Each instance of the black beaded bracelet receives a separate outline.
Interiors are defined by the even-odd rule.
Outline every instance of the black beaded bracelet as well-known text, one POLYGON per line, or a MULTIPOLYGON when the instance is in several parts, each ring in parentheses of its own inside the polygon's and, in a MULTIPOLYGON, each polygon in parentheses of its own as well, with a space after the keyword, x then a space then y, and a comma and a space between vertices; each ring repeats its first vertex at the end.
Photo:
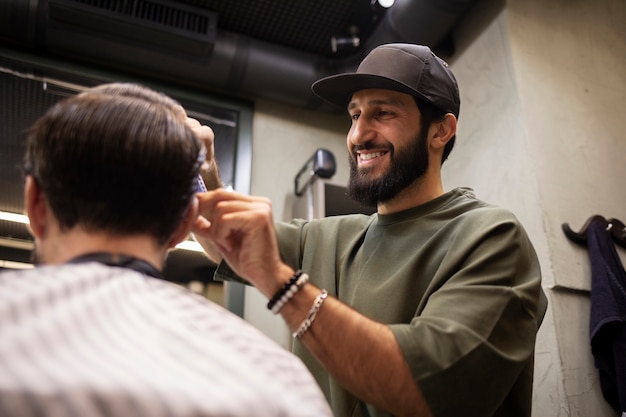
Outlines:
POLYGON ((287 283, 284 284, 281 288, 269 301, 267 305, 267 309, 271 310, 274 306, 286 293, 290 289, 292 285, 296 283, 302 274, 303 273, 301 270, 297 270, 287 283))
POLYGON ((288 301, 292 299, 295 294, 309 281, 309 277, 306 273, 302 273, 296 282, 292 284, 289 288, 271 308, 271 312, 274 314, 278 314, 283 307, 288 301))

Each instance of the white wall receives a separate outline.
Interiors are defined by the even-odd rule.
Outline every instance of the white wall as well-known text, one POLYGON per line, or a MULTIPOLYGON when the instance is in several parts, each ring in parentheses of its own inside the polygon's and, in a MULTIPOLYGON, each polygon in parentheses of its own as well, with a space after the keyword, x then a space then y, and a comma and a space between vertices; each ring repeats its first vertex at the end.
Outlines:
MULTIPOLYGON (((479 3, 456 36, 459 51, 450 63, 460 83, 462 104, 456 148, 444 166, 444 184, 447 189, 457 186, 472 186, 482 199, 511 209, 525 225, 540 257, 545 288, 550 304, 538 336, 533 411, 534 417, 589 416, 610 416, 615 415, 602 398, 597 374, 590 351, 588 330, 590 273, 587 251, 567 241, 560 226, 566 221, 576 230, 594 213, 626 220, 626 198, 623 183, 626 173, 626 134, 621 133, 626 93, 626 2, 622 0, 486 0, 479 3)), ((317 147, 326 147, 334 153, 338 163, 337 182, 346 182, 345 134, 349 122, 346 117, 314 113, 260 101, 255 108, 254 127, 252 193, 268 196, 273 202, 277 220, 290 218, 294 175, 317 147)), ((268 313, 265 308, 266 300, 253 289, 246 289, 245 317, 286 346, 290 338, 281 320, 268 313)), ((619 250, 622 260, 626 262, 626 251, 619 250)))

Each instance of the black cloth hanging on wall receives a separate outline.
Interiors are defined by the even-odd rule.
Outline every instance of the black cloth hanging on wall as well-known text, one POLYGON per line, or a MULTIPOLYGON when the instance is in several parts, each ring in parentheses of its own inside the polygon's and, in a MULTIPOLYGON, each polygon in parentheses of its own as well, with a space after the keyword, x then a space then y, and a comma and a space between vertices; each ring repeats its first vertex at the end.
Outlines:
POLYGON ((591 291, 590 333, 592 354, 599 372, 601 386, 604 397, 620 416, 626 415, 626 273, 616 250, 610 234, 606 231, 606 225, 599 221, 595 221, 590 224, 587 234, 587 241, 591 264, 592 282, 591 291))

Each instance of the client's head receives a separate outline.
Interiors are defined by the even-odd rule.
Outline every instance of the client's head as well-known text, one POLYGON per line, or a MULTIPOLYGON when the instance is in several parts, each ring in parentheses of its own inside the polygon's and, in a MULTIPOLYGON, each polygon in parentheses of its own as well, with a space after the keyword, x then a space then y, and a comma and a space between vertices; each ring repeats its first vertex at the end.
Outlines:
MULTIPOLYGON (((50 108, 29 130, 24 165, 27 183, 26 192, 27 201, 29 181, 45 202, 62 233, 78 227, 89 233, 105 232, 115 236, 149 235, 160 245, 166 245, 179 225, 194 198, 195 180, 204 157, 204 146, 186 124, 186 114, 179 104, 165 95, 134 84, 115 83, 99 86, 61 101, 50 108)), ((32 216, 38 213, 29 213, 32 228, 32 216)))

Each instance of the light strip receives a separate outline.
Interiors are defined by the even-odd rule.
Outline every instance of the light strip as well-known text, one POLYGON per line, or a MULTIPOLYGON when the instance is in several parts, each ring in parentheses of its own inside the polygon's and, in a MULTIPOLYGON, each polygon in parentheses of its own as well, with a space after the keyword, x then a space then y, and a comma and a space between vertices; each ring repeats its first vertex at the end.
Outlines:
POLYGON ((20 262, 4 260, 0 260, 0 268, 15 269, 30 269, 34 268, 34 264, 20 262))
POLYGON ((0 246, 24 250, 32 250, 34 247, 34 243, 31 241, 10 238, 0 237, 0 246))
MULTIPOLYGON (((26 224, 30 224, 27 216, 15 213, 6 212, 0 211, 0 220, 3 220, 12 222, 26 224)), ((180 249, 188 250, 193 251, 204 252, 200 244, 194 241, 186 240, 175 246, 180 249)), ((8 244, 4 246, 9 246, 8 244)))
POLYGON ((12 222, 25 224, 29 224, 29 220, 27 216, 22 214, 7 212, 0 211, 0 220, 3 220, 12 222))

